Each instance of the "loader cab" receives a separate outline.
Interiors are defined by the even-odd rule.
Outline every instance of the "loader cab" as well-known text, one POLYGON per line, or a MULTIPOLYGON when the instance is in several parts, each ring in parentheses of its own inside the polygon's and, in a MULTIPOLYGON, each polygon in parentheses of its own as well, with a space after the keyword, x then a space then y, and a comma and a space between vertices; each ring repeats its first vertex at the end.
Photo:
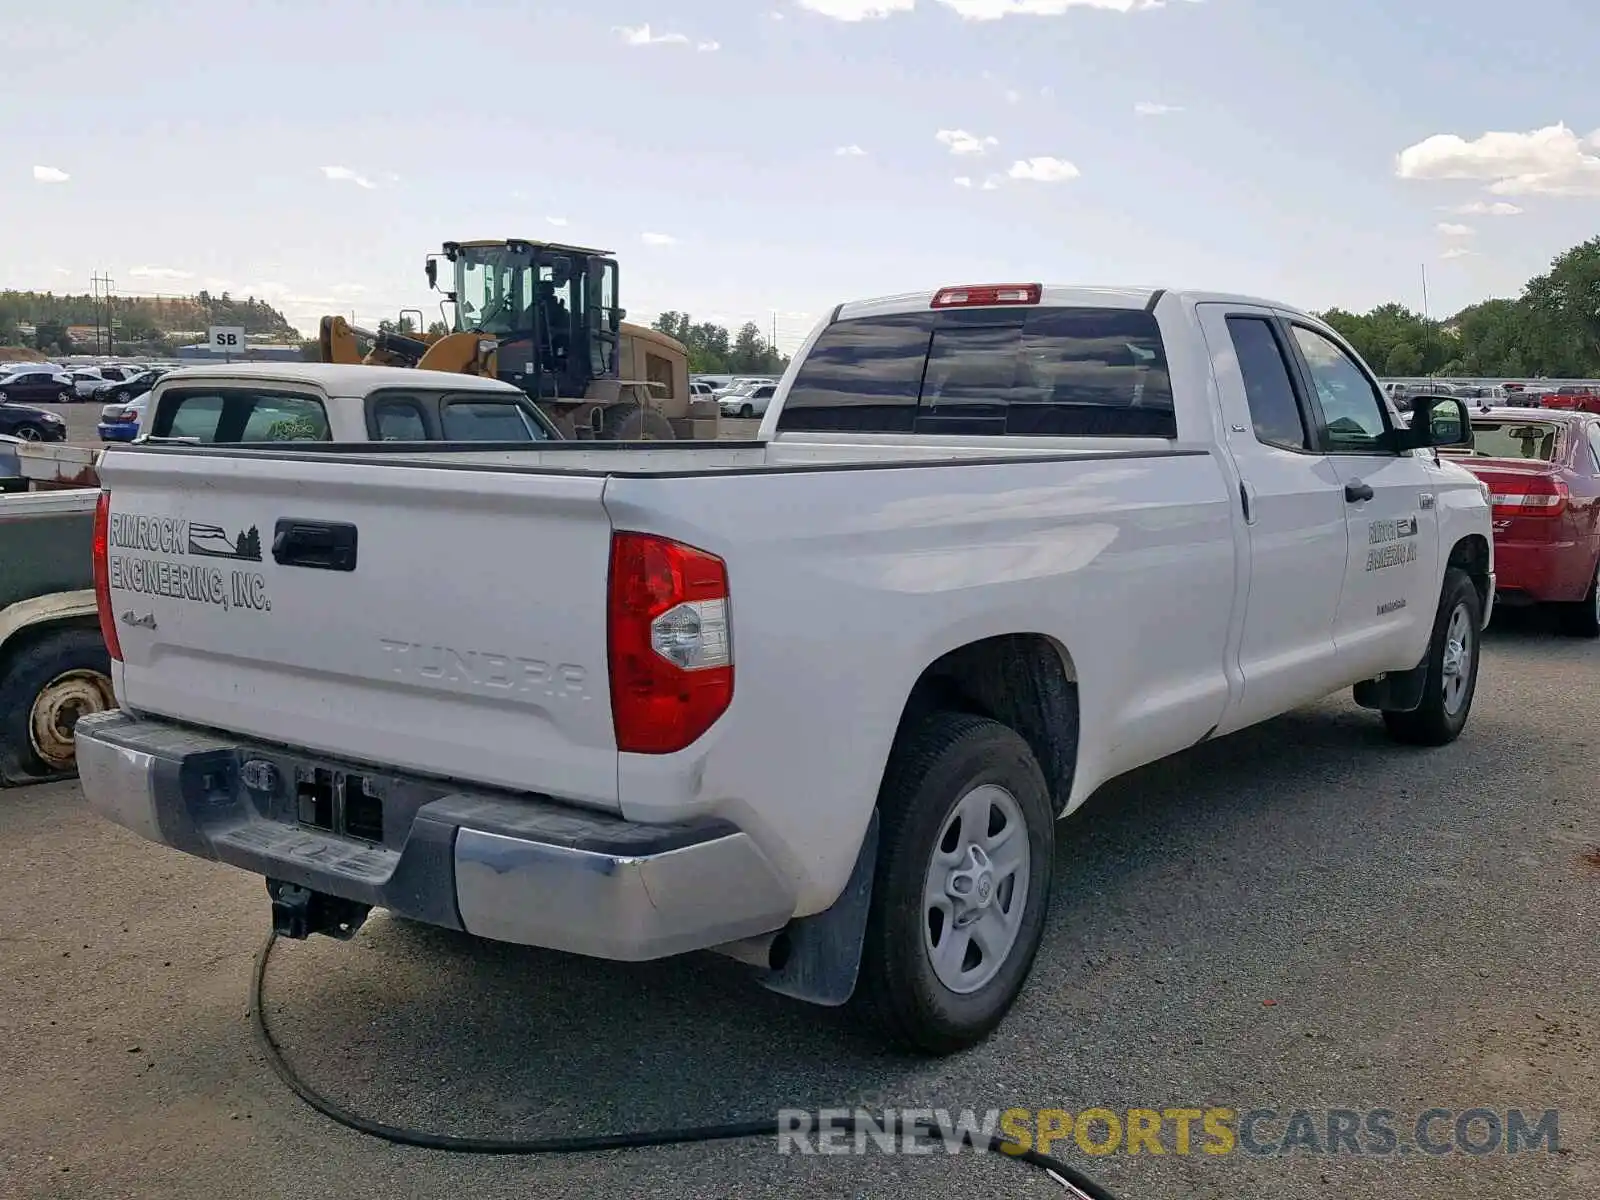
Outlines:
MULTIPOLYGON (((618 305, 618 265, 607 251, 547 243, 511 240, 499 242, 445 243, 442 256, 451 264, 455 312, 453 332, 475 331, 497 341, 497 376, 538 400, 582 399, 596 380, 616 379, 622 310, 618 305)), ((436 259, 428 259, 429 282, 437 286, 436 259)))

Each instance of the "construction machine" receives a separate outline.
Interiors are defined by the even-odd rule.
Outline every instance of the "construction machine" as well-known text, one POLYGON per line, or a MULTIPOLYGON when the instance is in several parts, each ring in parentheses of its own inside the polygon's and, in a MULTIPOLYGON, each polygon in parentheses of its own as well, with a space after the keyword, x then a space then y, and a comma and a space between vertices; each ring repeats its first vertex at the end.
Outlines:
POLYGON ((493 377, 512 383, 530 396, 568 436, 625 440, 717 437, 717 405, 693 397, 689 386, 687 350, 681 343, 654 330, 624 322, 625 310, 619 305, 618 266, 610 251, 521 239, 445 242, 440 253, 427 256, 425 270, 430 286, 441 291, 448 332, 441 335, 368 331, 335 316, 322 318, 320 340, 323 361, 396 365, 493 377), (447 286, 441 287, 440 260, 449 270, 447 286))

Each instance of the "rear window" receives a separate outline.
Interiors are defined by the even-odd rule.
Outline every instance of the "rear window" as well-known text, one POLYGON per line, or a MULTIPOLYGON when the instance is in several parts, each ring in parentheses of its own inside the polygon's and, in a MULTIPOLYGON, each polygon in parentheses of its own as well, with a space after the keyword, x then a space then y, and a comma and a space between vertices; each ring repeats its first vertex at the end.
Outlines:
POLYGON ((504 401, 457 400, 444 403, 441 408, 440 421, 443 438, 448 441, 538 441, 549 440, 545 430, 534 422, 516 403, 504 401))
POLYGON ((1560 440, 1560 422, 1492 421, 1473 420, 1471 424, 1473 435, 1472 456, 1543 461, 1554 461, 1560 440))
POLYGON ((330 440, 330 433, 323 402, 308 395, 263 388, 224 387, 220 388, 175 389, 163 395, 154 415, 149 432, 152 437, 186 438, 209 444, 330 440))
POLYGON ((947 433, 1025 436, 1175 437, 1177 430, 1164 348, 1155 316, 1141 310, 1094 308, 1045 308, 1026 311, 986 309, 841 321, 825 330, 800 368, 779 421, 780 430, 947 433))

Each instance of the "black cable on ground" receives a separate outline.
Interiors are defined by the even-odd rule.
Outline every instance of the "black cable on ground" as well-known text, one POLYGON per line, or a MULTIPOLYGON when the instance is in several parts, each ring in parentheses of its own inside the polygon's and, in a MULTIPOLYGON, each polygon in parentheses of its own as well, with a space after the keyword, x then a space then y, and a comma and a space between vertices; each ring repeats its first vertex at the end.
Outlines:
MULTIPOLYGON (((778 1137, 782 1131, 776 1119, 570 1137, 492 1138, 440 1134, 369 1120, 325 1096, 302 1079, 286 1059, 266 1020, 264 1001, 266 970, 279 935, 270 932, 257 956, 254 967, 250 1002, 255 1029, 271 1069, 288 1088, 309 1106, 345 1128, 395 1144, 456 1153, 500 1155, 567 1154, 761 1137, 778 1137)), ((1117 1200, 1111 1192, 1066 1162, 999 1138, 964 1132, 960 1137, 971 1145, 1042 1170, 1083 1200, 1117 1200)), ((890 1129, 873 1128, 879 1134, 892 1132, 899 1138, 916 1137, 930 1140, 943 1136, 939 1127, 895 1121, 890 1129)), ((857 1132, 854 1119, 836 1125, 843 1132, 857 1132)))

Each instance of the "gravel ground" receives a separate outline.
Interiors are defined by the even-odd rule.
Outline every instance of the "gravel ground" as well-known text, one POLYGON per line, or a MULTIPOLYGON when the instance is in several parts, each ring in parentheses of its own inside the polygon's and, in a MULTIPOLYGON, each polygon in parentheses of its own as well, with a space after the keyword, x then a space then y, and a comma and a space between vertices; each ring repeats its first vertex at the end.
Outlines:
MULTIPOLYGON (((305 1076, 363 1114, 448 1131, 522 1136, 773 1116, 775 1108, 853 1103, 990 1107, 1279 1109, 1278 1137, 1291 1110, 1391 1108, 1402 1135, 1425 1108, 1560 1109, 1560 1151, 1484 1156, 1087 1156, 1058 1146, 1130 1199, 1343 1197, 1586 1200, 1600 1194, 1596 1020, 1600 1012, 1600 818, 1594 801, 1600 646, 1560 640, 1531 621, 1491 634, 1473 721, 1457 746, 1424 753, 1390 745, 1374 718, 1337 697, 1113 783, 1062 828, 1050 928, 1024 999, 988 1044, 940 1063, 886 1056, 837 1013, 806 1008, 748 986, 736 965, 710 955, 632 968, 480 942, 375 916, 354 942, 286 943, 272 963, 267 1011, 305 1076)), ((151 845, 90 816, 73 783, 0 794, 0 1196, 215 1197, 308 1197, 388 1194, 912 1197, 1064 1194, 1048 1179, 994 1158, 780 1156, 772 1139, 538 1160, 477 1158, 394 1148, 334 1127, 292 1098, 265 1067, 246 1018, 246 984, 269 913, 261 881, 151 845)))

